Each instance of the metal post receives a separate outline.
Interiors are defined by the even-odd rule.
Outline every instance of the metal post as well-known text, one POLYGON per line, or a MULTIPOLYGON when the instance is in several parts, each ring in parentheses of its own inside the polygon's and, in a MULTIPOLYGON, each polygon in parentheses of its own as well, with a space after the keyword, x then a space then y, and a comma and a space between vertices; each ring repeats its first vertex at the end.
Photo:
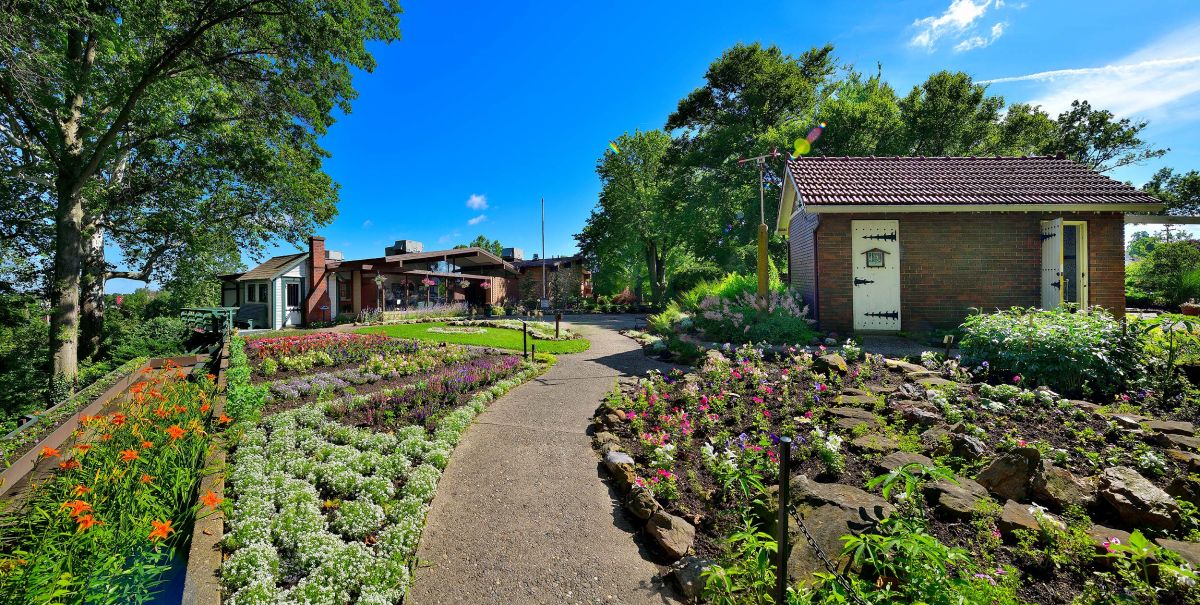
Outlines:
POLYGON ((528 359, 527 340, 527 324, 523 319, 522 322, 523 344, 523 357, 528 359))
POLYGON ((562 313, 556 313, 555 320, 555 338, 559 338, 560 327, 560 323, 562 318, 562 313))
POLYGON ((532 358, 536 363, 536 343, 531 344, 531 352, 532 358))
POLYGON ((780 473, 779 488, 779 498, 777 556, 775 603, 779 605, 785 604, 788 584, 787 571, 788 547, 788 510, 790 499, 791 456, 791 438, 781 436, 779 446, 780 473))

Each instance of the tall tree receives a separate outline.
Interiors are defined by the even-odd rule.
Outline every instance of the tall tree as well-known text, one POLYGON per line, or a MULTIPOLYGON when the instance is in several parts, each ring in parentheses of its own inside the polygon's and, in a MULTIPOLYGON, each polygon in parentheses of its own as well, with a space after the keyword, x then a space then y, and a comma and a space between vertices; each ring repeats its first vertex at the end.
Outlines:
POLYGON ((472 239, 470 243, 457 245, 455 248, 460 248, 475 247, 483 249, 492 253, 498 256, 502 254, 503 247, 499 239, 488 239, 485 235, 481 234, 472 239))
POLYGON ((1160 198, 1167 206, 1167 214, 1196 216, 1200 214, 1200 172, 1194 170, 1183 173, 1176 173, 1170 168, 1162 168, 1156 172, 1143 188, 1147 192, 1160 198))
POLYGON ((942 71, 931 75, 923 84, 914 87, 899 103, 903 120, 906 126, 904 155, 925 156, 947 156, 971 154, 983 146, 991 136, 1005 102, 1001 97, 987 95, 985 86, 976 83, 965 73, 942 71))
MULTIPOLYGON (((206 2, 123 0, 81 3, 64 0, 9 0, 0 32, 0 115, 7 168, 20 170, 40 187, 25 197, 47 201, 54 226, 52 258, 50 350, 56 377, 71 379, 76 372, 85 241, 96 237, 88 218, 101 226, 112 208, 103 205, 104 189, 112 183, 122 187, 122 164, 151 146, 162 144, 151 156, 187 147, 199 135, 225 128, 263 135, 269 140, 255 150, 268 153, 271 164, 289 164, 297 174, 316 172, 325 153, 316 142, 332 122, 334 108, 347 112, 353 95, 351 68, 371 70, 375 63, 365 47, 366 41, 398 39, 398 7, 394 0, 334 0, 318 3, 308 0, 211 0, 206 2)), ((247 178, 254 182, 253 166, 227 163, 223 187, 234 190, 247 178)), ((332 196, 328 188, 308 191, 307 197, 319 206, 332 196)), ((298 207, 296 216, 276 218, 277 222, 312 220, 310 212, 298 207)), ((221 189, 207 188, 179 204, 221 194, 221 189)), ((195 155, 221 156, 221 150, 196 150, 195 155)), ((310 180, 300 175, 295 184, 299 193, 310 180)), ((20 203, 20 198, 5 198, 5 205, 20 203)))
POLYGON ((1160 157, 1166 153, 1168 149, 1155 148, 1140 137, 1141 133, 1148 124, 1146 121, 1133 121, 1128 118, 1117 119, 1109 110, 1093 109, 1087 100, 1075 100, 1068 111, 1060 113, 1056 121, 1057 126, 1053 141, 1044 151, 1051 153, 1064 153, 1069 158, 1102 173, 1121 167, 1160 157))
POLYGON ((596 170, 602 184, 598 210, 591 215, 582 233, 576 236, 585 252, 602 249, 636 248, 644 261, 649 279, 653 301, 657 304, 663 303, 667 285, 667 259, 673 249, 679 244, 686 220, 681 214, 678 200, 666 192, 670 180, 665 160, 671 143, 670 136, 659 130, 624 133, 615 141, 620 153, 606 152, 598 161, 596 170))

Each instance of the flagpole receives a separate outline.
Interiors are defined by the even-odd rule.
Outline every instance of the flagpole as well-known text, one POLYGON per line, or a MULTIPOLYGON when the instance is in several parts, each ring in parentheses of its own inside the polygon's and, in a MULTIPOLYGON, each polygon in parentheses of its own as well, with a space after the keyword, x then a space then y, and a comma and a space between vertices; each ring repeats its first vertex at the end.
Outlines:
POLYGON ((545 218, 544 195, 541 199, 541 242, 542 264, 542 276, 543 294, 542 298, 543 302, 547 300, 546 294, 547 290, 546 277, 545 235, 545 218))

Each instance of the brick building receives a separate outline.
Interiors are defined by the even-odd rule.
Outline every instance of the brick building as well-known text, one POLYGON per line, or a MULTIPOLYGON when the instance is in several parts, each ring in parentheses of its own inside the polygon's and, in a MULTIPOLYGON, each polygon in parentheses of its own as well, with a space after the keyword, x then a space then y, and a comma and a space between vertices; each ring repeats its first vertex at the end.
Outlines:
POLYGON ((911 331, 956 327, 973 308, 987 311, 1017 307, 1053 308, 1065 303, 1103 307, 1119 315, 1124 312, 1124 214, 1159 212, 1164 206, 1153 197, 1061 157, 801 157, 788 162, 776 231, 788 238, 789 283, 800 290, 822 329, 840 331, 911 331))

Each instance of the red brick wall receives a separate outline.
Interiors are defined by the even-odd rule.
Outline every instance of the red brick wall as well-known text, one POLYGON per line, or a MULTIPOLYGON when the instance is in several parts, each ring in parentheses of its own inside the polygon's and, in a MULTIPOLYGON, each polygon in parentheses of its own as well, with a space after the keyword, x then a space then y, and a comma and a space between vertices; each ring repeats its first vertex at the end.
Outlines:
POLYGON ((314 236, 310 238, 309 247, 308 272, 310 281, 305 306, 305 322, 331 321, 335 310, 334 306, 331 302, 327 286, 325 260, 324 237, 314 236), (327 307, 322 311, 321 307, 327 307))
POLYGON ((374 281, 376 273, 369 273, 363 272, 361 280, 361 289, 360 306, 362 310, 378 309, 379 305, 377 287, 374 281))
MULTIPOLYGON (((1058 214, 1042 213, 882 213, 878 214, 823 214, 816 230, 815 254, 820 310, 820 324, 823 329, 844 332, 853 329, 852 274, 850 236, 851 220, 890 219, 900 223, 902 330, 911 331, 956 327, 973 307, 989 311, 1015 306, 1040 306, 1040 279, 1041 257, 1040 221, 1058 217, 1088 222, 1090 304, 1102 306, 1119 315, 1124 312, 1124 262, 1123 217, 1117 213, 1058 214)), ((792 238, 793 261, 802 254, 803 238, 792 238)))
POLYGON ((789 282, 791 287, 800 291, 804 301, 809 307, 811 317, 816 317, 818 307, 817 300, 818 295, 816 278, 817 273, 815 229, 819 220, 817 215, 802 213, 795 216, 789 226, 789 282))

